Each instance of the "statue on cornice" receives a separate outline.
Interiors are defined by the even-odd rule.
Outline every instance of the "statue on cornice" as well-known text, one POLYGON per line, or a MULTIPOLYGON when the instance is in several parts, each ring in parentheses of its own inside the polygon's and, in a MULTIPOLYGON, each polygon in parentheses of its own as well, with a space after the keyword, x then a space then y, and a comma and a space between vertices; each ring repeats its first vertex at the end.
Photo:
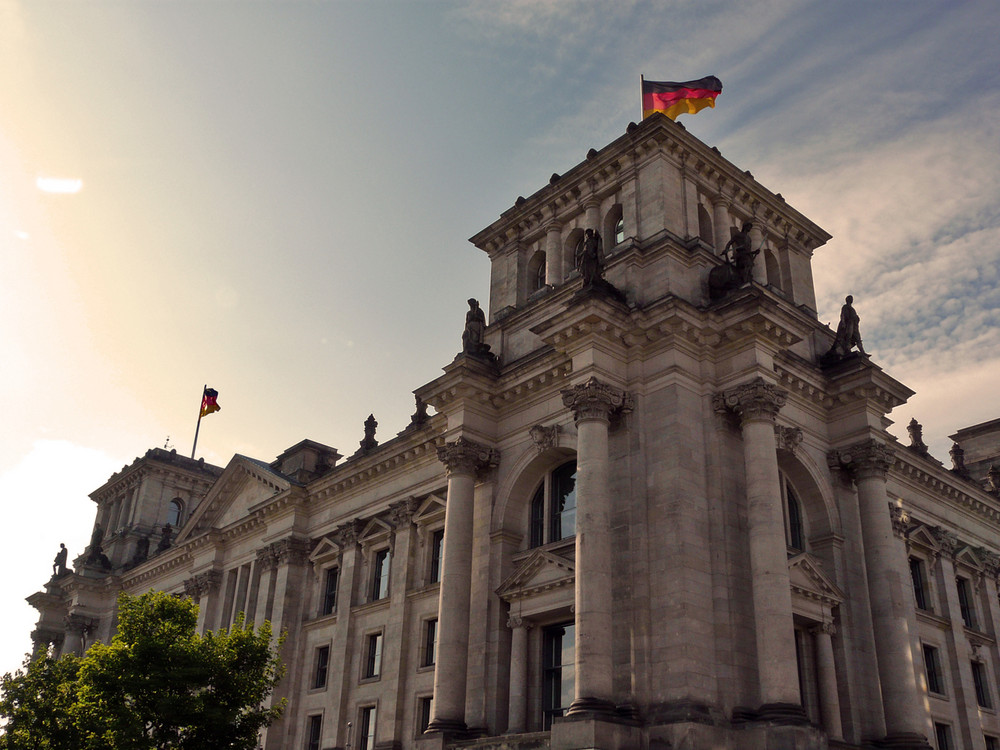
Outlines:
POLYGON ((55 558, 53 564, 53 577, 61 577, 67 575, 68 573, 67 567, 68 551, 64 544, 60 542, 60 549, 55 558))
POLYGON ((604 261, 601 234, 595 230, 588 228, 585 233, 580 261, 580 273, 586 287, 599 283, 603 279, 604 261))
POLYGON ((834 364, 845 359, 853 354, 852 349, 856 346, 861 357, 869 356, 864 350, 862 343, 859 327, 860 318, 853 307, 853 296, 848 295, 843 306, 834 342, 830 349, 821 359, 823 365, 834 364))
POLYGON ((496 359, 490 352, 490 345, 484 343, 486 324, 485 314, 476 299, 470 298, 468 302, 470 309, 466 314, 465 327, 462 335, 463 353, 475 357, 491 361, 496 359))
POLYGON ((162 528, 161 537, 156 549, 156 552, 163 552, 171 546, 173 529, 170 523, 168 523, 162 528))

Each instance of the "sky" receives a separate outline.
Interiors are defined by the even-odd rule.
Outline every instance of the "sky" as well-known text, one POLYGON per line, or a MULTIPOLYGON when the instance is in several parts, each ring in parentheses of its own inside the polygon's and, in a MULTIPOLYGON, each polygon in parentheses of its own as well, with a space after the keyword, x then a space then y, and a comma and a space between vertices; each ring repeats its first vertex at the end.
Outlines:
POLYGON ((96 508, 87 495, 148 448, 170 446, 189 456, 203 385, 218 389, 221 411, 203 420, 197 455, 224 466, 236 452, 268 461, 305 437, 354 453, 371 412, 385 441, 407 426, 414 389, 435 378, 459 350, 467 298, 488 299, 489 259, 466 241, 511 205, 616 138, 640 115, 639 78, 682 81, 716 74, 725 86, 716 106, 680 122, 834 236, 813 258, 819 317, 835 323, 845 294, 853 293, 867 352, 918 395, 890 415, 900 439, 911 416, 921 422, 933 455, 948 464, 949 434, 1000 415, 1000 7, 995 2, 919 0, 593 2, 378 0, 0 0, 0 551, 1 673, 20 665, 37 613, 22 600, 43 587, 61 541, 77 556, 88 542, 96 508), (77 192, 45 192, 38 178, 80 180, 77 192))

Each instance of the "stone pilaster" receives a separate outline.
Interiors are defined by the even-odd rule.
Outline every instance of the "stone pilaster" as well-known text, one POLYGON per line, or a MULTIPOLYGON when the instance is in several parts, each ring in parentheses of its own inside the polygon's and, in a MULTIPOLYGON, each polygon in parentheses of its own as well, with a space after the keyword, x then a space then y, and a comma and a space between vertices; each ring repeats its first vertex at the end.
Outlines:
POLYGON ((521 733, 527 730, 527 695, 526 691, 528 680, 528 633, 533 624, 519 616, 510 615, 508 619, 508 626, 512 631, 512 636, 510 658, 510 679, 508 733, 521 733))
POLYGON ((787 553, 775 432, 775 418, 788 397, 783 390, 759 378, 715 396, 716 411, 730 410, 739 417, 743 438, 747 504, 748 534, 761 706, 758 712, 762 719, 794 723, 807 723, 808 719, 801 705, 791 606, 790 584, 787 565, 787 553))
POLYGON ((62 654, 71 653, 81 657, 89 646, 90 635, 96 630, 97 623, 94 619, 78 613, 69 613, 65 619, 65 634, 62 654))
POLYGON ((729 201, 721 194, 713 200, 713 217, 716 252, 721 255, 730 239, 730 233, 731 221, 729 215, 729 201))
POLYGON ((925 724, 916 680, 904 586, 911 586, 905 548, 895 533, 886 488, 886 476, 893 459, 893 450, 872 438, 851 446, 834 451, 829 458, 831 466, 847 470, 854 480, 857 490, 874 634, 886 730, 885 746, 896 748, 918 748, 925 750, 929 747, 923 731, 925 724))
POLYGON ((218 598, 216 594, 221 584, 222 574, 220 570, 212 569, 195 575, 184 581, 184 592, 199 606, 197 632, 202 633, 206 630, 206 622, 211 622, 214 617, 218 598))
POLYGON ((434 689, 434 714, 428 726, 428 732, 460 732, 466 729, 465 715, 471 594, 471 572, 473 539, 474 491, 477 474, 486 467, 495 466, 499 459, 498 451, 461 437, 456 441, 438 448, 438 458, 447 467, 448 483, 438 621, 438 649, 435 668, 434 689))
POLYGON ((633 408, 630 395, 592 377, 587 383, 560 391, 564 405, 573 411, 577 428, 577 477, 576 481, 577 515, 576 527, 575 626, 576 669, 575 697, 566 715, 582 714, 611 715, 614 710, 612 675, 613 607, 612 590, 608 434, 611 416, 614 412, 633 408))
POLYGON ((554 286, 560 284, 564 277, 561 241, 561 224, 552 222, 546 229, 546 238, 545 247, 546 263, 545 280, 547 285, 554 286))

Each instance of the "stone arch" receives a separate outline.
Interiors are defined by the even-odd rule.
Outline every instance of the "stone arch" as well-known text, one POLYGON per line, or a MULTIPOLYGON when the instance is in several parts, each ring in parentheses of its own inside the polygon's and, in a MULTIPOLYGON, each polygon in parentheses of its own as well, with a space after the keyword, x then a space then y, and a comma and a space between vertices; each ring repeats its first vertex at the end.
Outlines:
POLYGON ((504 531, 522 538, 522 543, 527 530, 529 508, 533 493, 547 473, 576 455, 574 441, 560 431, 557 445, 539 452, 533 445, 526 449, 513 465, 507 480, 500 486, 492 522, 492 531, 504 531))
POLYGON ((539 250, 532 255, 528 263, 527 272, 527 292, 529 296, 543 287, 546 282, 546 252, 539 250))
POLYGON ((611 253, 616 246, 624 241, 625 231, 623 220, 623 206, 619 203, 614 203, 605 216, 602 229, 602 235, 605 255, 611 253), (622 222, 621 235, 620 239, 616 230, 619 226, 619 222, 622 222))
POLYGON ((714 247, 714 234, 712 217, 705 205, 699 202, 698 207, 698 236, 709 245, 714 247))
POLYGON ((783 291, 780 269, 774 250, 766 247, 763 251, 767 283, 771 286, 783 291))
POLYGON ((820 479, 821 475, 813 462, 799 450, 794 453, 786 450, 779 450, 778 455, 779 469, 792 485, 799 501, 808 540, 813 540, 842 532, 839 516, 837 512, 831 488, 820 479))
POLYGON ((565 261, 564 266, 567 273, 577 270, 579 265, 579 251, 582 250, 582 243, 584 236, 584 230, 580 228, 576 228, 569 232, 565 240, 563 249, 565 261))

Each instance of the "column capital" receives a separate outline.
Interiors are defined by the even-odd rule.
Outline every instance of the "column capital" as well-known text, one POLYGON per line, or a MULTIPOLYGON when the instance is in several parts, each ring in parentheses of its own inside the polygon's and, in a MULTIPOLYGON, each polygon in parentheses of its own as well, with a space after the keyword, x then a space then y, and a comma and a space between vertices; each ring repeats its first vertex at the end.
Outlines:
POLYGON ((831 637, 837 633, 837 628, 833 622, 825 621, 815 625, 811 628, 811 632, 815 635, 821 635, 831 636, 831 637))
POLYGON ((888 506, 894 535, 899 538, 905 539, 910 525, 910 517, 908 512, 899 505, 889 501, 888 506))
POLYGON ((509 614, 507 622, 507 627, 513 630, 514 629, 521 628, 527 630, 531 629, 533 627, 533 623, 529 620, 519 615, 509 614))
POLYGON ((300 565, 308 561, 308 557, 311 547, 309 540, 288 537, 274 542, 257 551, 257 562, 264 569, 273 569, 283 564, 300 565))
POLYGON ((874 478, 885 479, 894 457, 894 451, 886 445, 873 439, 868 439, 844 448, 835 449, 828 454, 828 463, 831 468, 847 470, 856 482, 863 479, 874 478))
POLYGON ((192 598, 199 598, 216 590, 221 583, 222 575, 221 571, 213 569, 198 574, 184 581, 184 590, 187 595, 192 598))
POLYGON ((69 613, 64 619, 66 630, 71 633, 81 637, 86 636, 96 628, 97 623, 94 619, 78 613, 69 613))
POLYGON ((416 498, 411 497, 389 504, 389 517, 394 527, 398 530, 407 528, 412 522, 413 517, 419 507, 419 502, 416 498))
POLYGON ((962 545, 956 534, 940 526, 935 526, 930 529, 932 535, 939 544, 941 553, 948 556, 950 560, 954 560, 957 553, 962 545))
POLYGON ((602 382, 592 375, 588 382, 560 390, 564 406, 573 411, 575 422, 591 420, 609 421, 612 413, 618 411, 628 414, 634 407, 634 401, 631 394, 602 382))
POLYGON ((753 380, 715 395, 713 400, 715 411, 722 413, 731 411, 739 417, 742 425, 752 421, 766 421, 774 423, 776 416, 787 400, 787 391, 767 382, 760 376, 753 380))
POLYGON ((438 460, 445 464, 449 477, 453 474, 465 474, 475 476, 482 470, 494 467, 499 463, 499 451, 460 436, 456 441, 437 447, 438 460))

